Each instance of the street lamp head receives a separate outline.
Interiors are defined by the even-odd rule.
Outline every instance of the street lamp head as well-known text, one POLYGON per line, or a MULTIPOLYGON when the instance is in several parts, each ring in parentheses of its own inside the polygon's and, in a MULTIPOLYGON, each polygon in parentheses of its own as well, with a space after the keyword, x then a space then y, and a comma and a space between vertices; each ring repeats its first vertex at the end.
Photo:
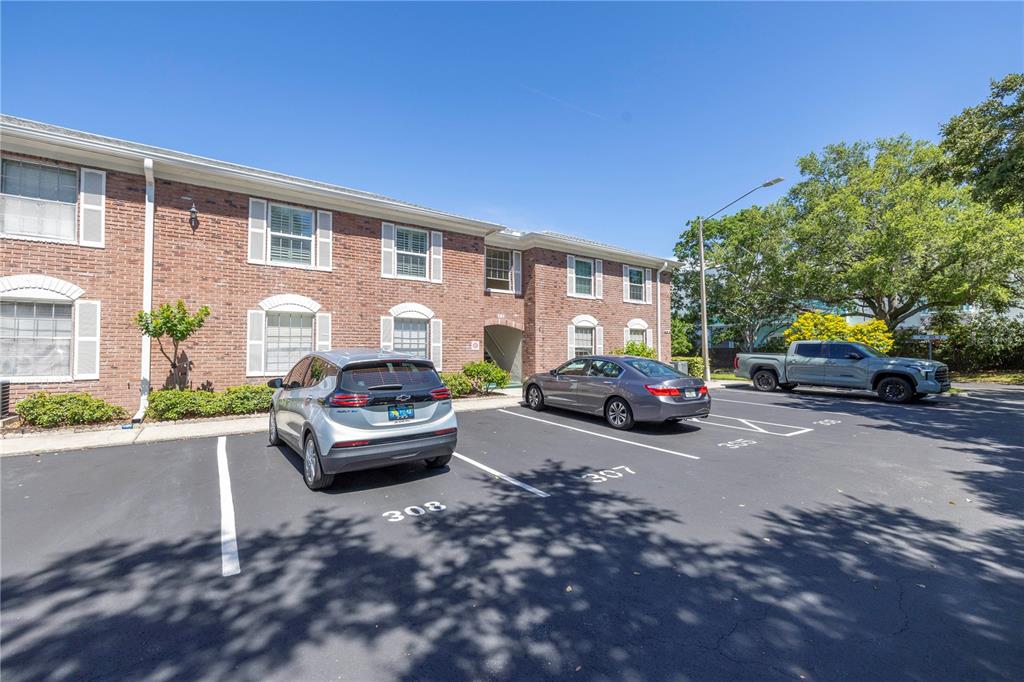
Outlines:
POLYGON ((778 183, 782 182, 785 178, 779 177, 774 178, 774 179, 767 181, 760 186, 763 187, 769 187, 778 183))

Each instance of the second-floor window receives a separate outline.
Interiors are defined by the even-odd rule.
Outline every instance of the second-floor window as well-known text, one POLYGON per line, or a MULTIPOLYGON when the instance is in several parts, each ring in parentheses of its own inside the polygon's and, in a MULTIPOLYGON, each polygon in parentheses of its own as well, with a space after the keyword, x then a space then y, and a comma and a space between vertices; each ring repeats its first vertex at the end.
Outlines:
POLYGON ((273 263, 308 266, 312 265, 314 229, 313 214, 312 210, 277 204, 269 204, 269 232, 270 239, 269 260, 273 263))
POLYGON ((627 266, 626 270, 627 274, 628 300, 634 302, 645 302, 645 286, 643 269, 630 267, 627 266))
POLYGON ((429 249, 428 231, 399 226, 396 230, 396 271, 398 276, 421 278, 427 278, 427 256, 429 249))
POLYGON ((594 295, 594 261, 589 259, 575 258, 575 292, 577 295, 590 296, 594 295))
POLYGON ((2 162, 2 180, 0 186, 0 233, 72 242, 76 241, 76 205, 78 193, 78 175, 76 171, 58 167, 5 159, 2 162))
POLYGON ((485 265, 486 288, 493 291, 513 291, 513 264, 511 251, 487 248, 486 252, 485 265))

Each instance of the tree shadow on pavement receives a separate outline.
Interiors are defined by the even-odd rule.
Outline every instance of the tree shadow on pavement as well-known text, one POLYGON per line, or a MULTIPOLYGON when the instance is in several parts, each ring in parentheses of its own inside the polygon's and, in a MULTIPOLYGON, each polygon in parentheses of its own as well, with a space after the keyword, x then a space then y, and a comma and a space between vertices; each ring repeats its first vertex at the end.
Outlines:
POLYGON ((616 490, 613 484, 586 484, 580 471, 548 462, 545 475, 559 482, 544 500, 501 486, 487 503, 451 506, 447 511, 407 520, 416 542, 384 540, 387 522, 316 511, 278 527, 239 534, 242 574, 228 578, 219 576, 219 536, 215 533, 178 542, 107 543, 58 558, 38 572, 3 577, 4 680, 123 678, 140 679, 374 679, 517 680, 567 677, 623 680, 820 678, 1013 679, 1024 664, 1020 633, 1024 628, 1024 550, 1020 533, 967 535, 952 524, 924 518, 907 509, 870 504, 851 498, 830 506, 763 513, 754 528, 703 538, 679 516, 616 490))

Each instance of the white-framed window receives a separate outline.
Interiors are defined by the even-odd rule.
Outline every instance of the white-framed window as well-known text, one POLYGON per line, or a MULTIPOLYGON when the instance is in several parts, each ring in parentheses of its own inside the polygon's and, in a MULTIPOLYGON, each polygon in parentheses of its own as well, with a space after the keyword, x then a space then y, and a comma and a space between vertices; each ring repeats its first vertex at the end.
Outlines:
POLYGON ((603 353, 603 330, 595 317, 585 314, 581 314, 574 317, 567 326, 568 354, 568 359, 585 355, 599 354, 603 353))
POLYGON ((386 314, 380 317, 380 346, 382 350, 407 353, 430 360, 438 371, 442 370, 443 352, 442 338, 443 330, 442 320, 434 316, 433 311, 425 306, 414 302, 406 302, 391 307, 386 314))
POLYGON ((396 256, 396 276, 423 279, 427 279, 428 257, 430 246, 429 231, 405 226, 396 226, 395 246, 396 256))
POLYGON ((314 214, 312 210, 292 206, 270 203, 269 208, 268 230, 270 239, 268 255, 269 262, 276 264, 313 266, 314 214))
POLYGON ((77 241, 76 211, 79 187, 78 171, 61 167, 5 158, 0 161, 2 168, 0 175, 0 235, 73 243, 77 241))
POLYGON ((485 250, 485 286, 489 291, 510 292, 514 290, 513 259, 513 251, 488 247, 485 250))
POLYGON ((0 302, 0 376, 7 378, 30 377, 70 377, 72 373, 73 315, 73 304, 69 302, 6 301, 0 302))
POLYGON ((420 318, 406 317, 399 317, 394 319, 394 351, 407 353, 424 358, 429 358, 429 345, 428 341, 429 327, 429 320, 420 318))
POLYGON ((596 344, 594 327, 574 326, 574 354, 576 357, 595 354, 596 344))
POLYGON ((292 368, 299 359, 314 350, 313 342, 314 314, 305 312, 280 312, 268 311, 265 316, 265 371, 271 373, 283 373, 292 368))
POLYGON ((635 329, 628 329, 628 341, 630 341, 646 345, 647 341, 646 338, 647 334, 646 330, 633 328, 635 329))
POLYGON ((566 255, 566 296, 580 298, 594 298, 599 299, 603 298, 603 259, 583 258, 571 255, 566 255))
POLYGON ((576 257, 574 265, 574 291, 576 295, 585 296, 594 296, 594 261, 591 259, 580 258, 576 257))
POLYGON ((644 269, 628 266, 624 266, 626 282, 626 300, 630 302, 635 302, 642 303, 646 302, 645 293, 644 269))

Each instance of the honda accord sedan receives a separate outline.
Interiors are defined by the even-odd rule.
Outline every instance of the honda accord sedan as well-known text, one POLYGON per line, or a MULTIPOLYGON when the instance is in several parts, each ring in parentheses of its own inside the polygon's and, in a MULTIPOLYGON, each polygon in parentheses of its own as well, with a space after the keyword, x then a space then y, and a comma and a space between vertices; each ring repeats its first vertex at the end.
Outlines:
POLYGON ((269 440, 272 445, 286 444, 302 455, 304 479, 309 489, 316 490, 330 486, 336 474, 423 459, 428 467, 439 468, 447 465, 456 447, 457 423, 449 389, 442 382, 430 361, 399 353, 357 349, 319 352, 303 357, 285 377, 271 380, 267 384, 275 390, 269 417, 269 440))
POLYGON ((629 429, 637 422, 676 421, 693 417, 706 418, 710 411, 710 397, 703 380, 683 374, 663 362, 641 357, 596 355, 577 357, 549 372, 532 375, 523 384, 523 398, 531 409, 540 410, 547 406, 569 409, 604 417, 610 426, 617 429, 629 429))

